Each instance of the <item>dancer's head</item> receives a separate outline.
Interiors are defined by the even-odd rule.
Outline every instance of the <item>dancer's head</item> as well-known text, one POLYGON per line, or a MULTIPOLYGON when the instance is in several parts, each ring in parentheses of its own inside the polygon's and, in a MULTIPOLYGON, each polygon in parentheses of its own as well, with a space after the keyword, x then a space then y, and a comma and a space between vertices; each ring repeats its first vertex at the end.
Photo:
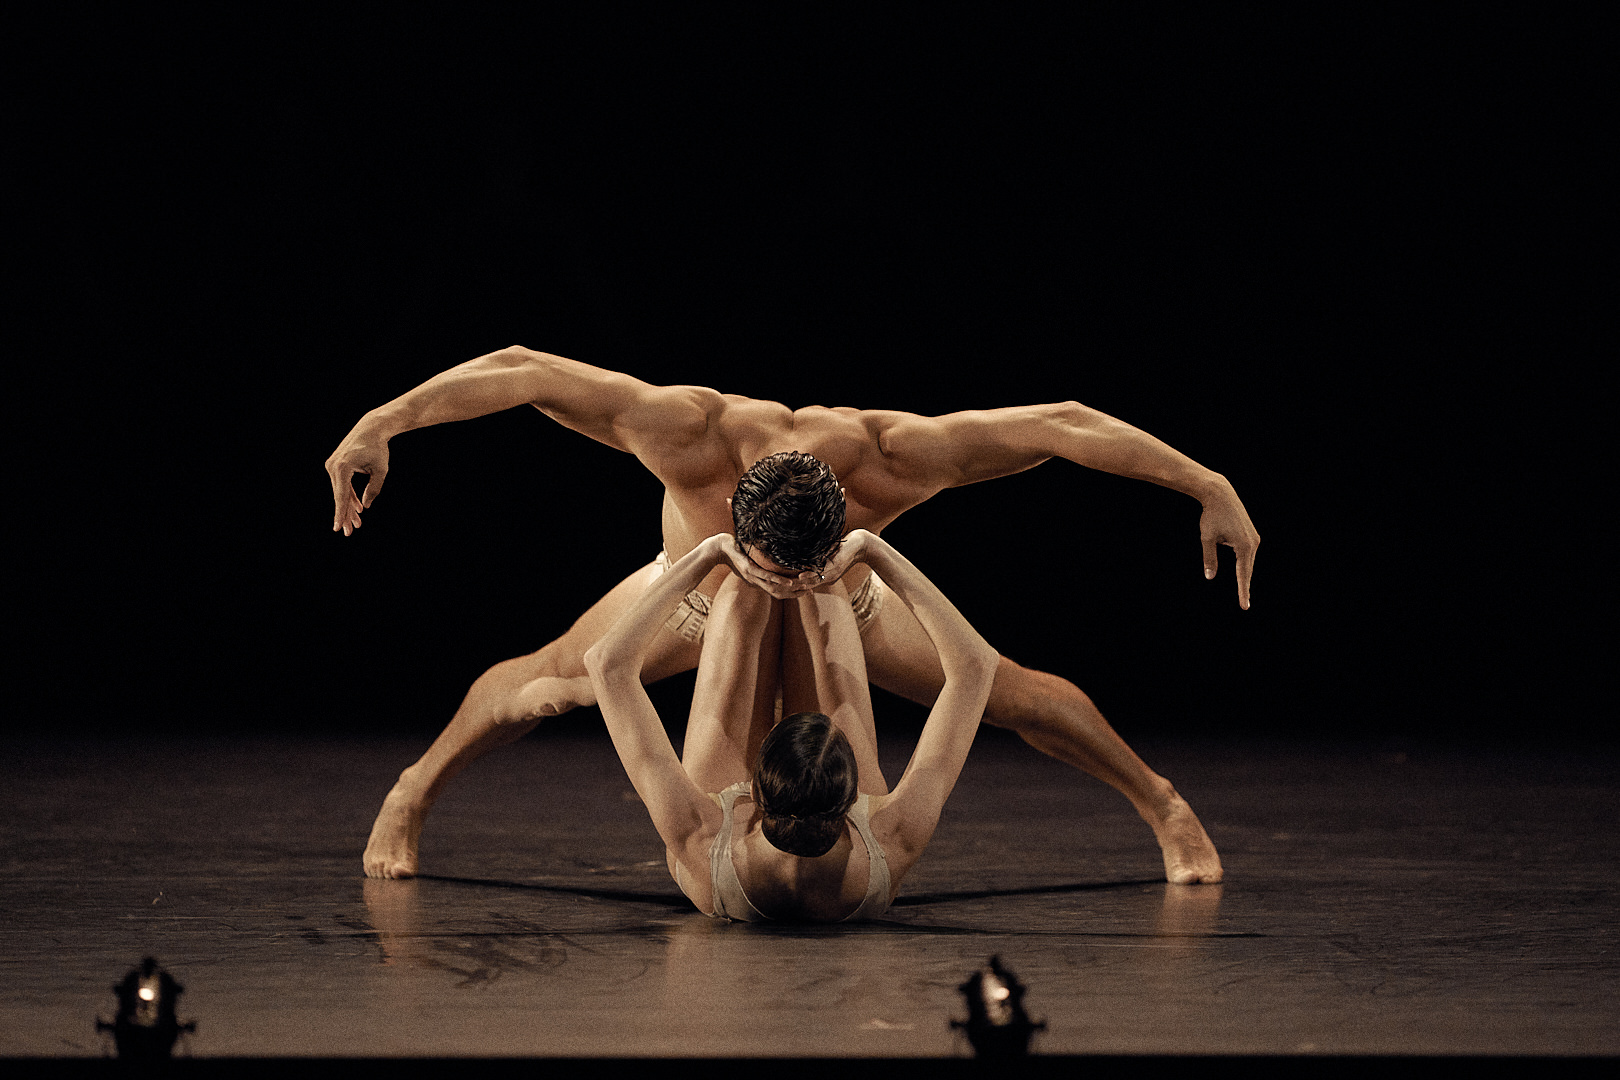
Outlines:
POLYGON ((845 527, 845 498, 836 476, 828 466, 811 455, 789 450, 763 458, 742 474, 731 502, 736 540, 743 549, 757 548, 778 565, 791 571, 820 570, 838 549, 845 527))
POLYGON ((843 833, 845 816, 857 795, 858 774, 853 750, 847 738, 821 713, 797 713, 782 720, 765 737, 753 778, 753 796, 764 814, 763 833, 767 841, 780 850, 803 857, 815 857, 827 853, 843 833))

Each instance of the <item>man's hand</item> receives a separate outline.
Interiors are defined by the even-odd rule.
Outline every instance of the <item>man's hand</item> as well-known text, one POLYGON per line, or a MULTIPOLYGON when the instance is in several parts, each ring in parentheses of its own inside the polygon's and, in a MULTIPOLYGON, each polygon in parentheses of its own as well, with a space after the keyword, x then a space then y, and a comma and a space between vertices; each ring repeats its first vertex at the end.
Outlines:
POLYGON ((1261 539, 1235 492, 1227 484, 1223 491, 1204 499, 1200 525, 1205 579, 1214 580, 1218 571, 1218 546, 1223 544, 1233 549, 1236 555, 1236 574, 1240 607, 1246 610, 1250 608, 1250 586, 1256 551, 1261 539))
POLYGON ((369 508, 380 492, 388 471, 388 440, 365 433, 362 425, 357 425, 328 459, 325 464, 332 486, 335 507, 333 531, 341 529, 346 537, 361 525, 361 511, 369 508), (362 495, 357 496, 353 488, 353 477, 357 474, 367 474, 368 481, 362 495))

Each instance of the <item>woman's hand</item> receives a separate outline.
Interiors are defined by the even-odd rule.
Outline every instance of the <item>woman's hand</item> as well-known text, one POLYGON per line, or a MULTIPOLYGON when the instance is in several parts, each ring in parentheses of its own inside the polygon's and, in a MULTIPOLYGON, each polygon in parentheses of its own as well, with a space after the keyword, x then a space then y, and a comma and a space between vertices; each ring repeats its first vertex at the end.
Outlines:
POLYGON ((857 529, 846 535, 832 558, 822 570, 819 581, 815 575, 810 575, 813 588, 838 581, 854 564, 862 560, 866 550, 866 541, 873 535, 865 530, 857 529))
POLYGON ((706 543, 713 544, 739 578, 780 600, 793 599, 811 591, 822 583, 817 574, 809 571, 793 575, 755 549, 755 554, 777 570, 763 565, 738 545, 732 533, 714 535, 706 543))

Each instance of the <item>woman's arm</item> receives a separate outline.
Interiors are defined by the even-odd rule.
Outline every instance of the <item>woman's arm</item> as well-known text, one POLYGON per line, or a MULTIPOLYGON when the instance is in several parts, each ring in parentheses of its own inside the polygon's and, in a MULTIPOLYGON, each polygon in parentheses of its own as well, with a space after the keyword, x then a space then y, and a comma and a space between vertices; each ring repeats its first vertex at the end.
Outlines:
POLYGON ((726 562, 740 575, 745 566, 763 577, 764 573, 750 564, 731 534, 716 534, 700 542, 691 552, 673 564, 640 595, 638 599, 585 655, 585 665, 595 681, 597 669, 607 673, 622 673, 639 678, 642 665, 664 621, 685 595, 697 587, 714 567, 726 562))
POLYGON ((670 612, 715 566, 744 558, 729 535, 709 537, 657 579, 584 656, 584 662, 606 724, 624 768, 666 845, 679 853, 703 831, 706 819, 719 817, 720 810, 690 778, 676 754, 640 678, 645 659, 670 612))
POLYGON ((915 858, 931 838, 941 811, 959 775, 984 712, 1000 656, 926 576, 886 541, 862 529, 848 535, 841 552, 825 573, 829 580, 843 573, 849 561, 864 561, 912 611, 937 650, 946 681, 929 715, 912 758, 884 808, 899 812, 898 841, 908 854, 915 858))

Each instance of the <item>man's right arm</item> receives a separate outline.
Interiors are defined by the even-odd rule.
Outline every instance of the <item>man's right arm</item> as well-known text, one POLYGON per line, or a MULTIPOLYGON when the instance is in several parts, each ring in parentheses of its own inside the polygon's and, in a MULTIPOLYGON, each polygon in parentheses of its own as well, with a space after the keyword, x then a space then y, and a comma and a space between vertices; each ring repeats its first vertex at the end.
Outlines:
POLYGON ((362 417, 326 462, 334 497, 334 529, 349 535, 381 490, 388 471, 388 440, 404 431, 491 414, 528 403, 565 426, 622 451, 638 453, 650 433, 668 442, 679 443, 683 428, 701 432, 707 425, 705 391, 686 387, 656 387, 635 378, 550 354, 515 346, 482 356, 445 371, 362 417), (355 495, 352 478, 359 473, 369 478, 363 495, 355 495))

